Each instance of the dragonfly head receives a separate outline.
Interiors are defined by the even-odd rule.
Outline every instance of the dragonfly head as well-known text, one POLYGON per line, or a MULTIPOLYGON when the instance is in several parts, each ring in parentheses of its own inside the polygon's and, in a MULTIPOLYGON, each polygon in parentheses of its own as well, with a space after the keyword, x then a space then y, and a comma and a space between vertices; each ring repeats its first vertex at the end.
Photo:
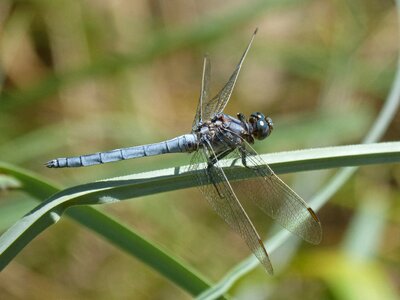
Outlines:
POLYGON ((251 114, 249 121, 252 126, 252 130, 251 134, 258 140, 262 140, 269 136, 273 129, 273 122, 271 118, 267 117, 261 113, 260 112, 256 112, 251 114))

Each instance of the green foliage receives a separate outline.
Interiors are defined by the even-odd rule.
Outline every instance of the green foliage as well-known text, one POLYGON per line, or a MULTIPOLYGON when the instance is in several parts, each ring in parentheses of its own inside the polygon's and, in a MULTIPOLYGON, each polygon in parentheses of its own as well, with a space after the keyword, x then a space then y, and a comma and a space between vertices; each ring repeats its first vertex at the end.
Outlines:
MULTIPOLYGON (((73 187, 57 192, 26 215, 0 237, 0 269, 4 268, 25 246, 41 232, 58 221, 66 210, 72 207, 112 203, 141 196, 191 187, 195 181, 193 172, 188 171, 188 166, 180 167, 124 176, 73 187)), ((185 266, 115 220, 88 207, 69 210, 67 214, 77 221, 93 230, 110 241, 151 266, 169 279, 195 295, 208 287, 206 281, 191 271, 189 267, 185 266)), ((271 166, 278 173, 292 172, 317 169, 379 163, 391 163, 400 161, 400 142, 335 147, 297 151, 264 155, 264 159, 271 162, 271 166)), ((33 196, 38 196, 56 191, 56 188, 24 171, 5 165, 0 166, 0 170, 6 174, 14 176, 24 186, 24 190, 33 196)), ((238 175, 234 178, 240 178, 241 168, 235 161, 226 161, 226 168, 234 168, 238 175)), ((278 248, 276 244, 270 243, 272 249, 278 248)))
MULTIPOLYGON (((187 291, 195 295, 210 286, 203 278, 170 254, 167 254, 162 250, 122 224, 108 216, 86 205, 97 204, 102 204, 115 201, 113 197, 130 198, 119 179, 109 186, 98 187, 101 183, 93 183, 60 191, 37 175, 6 164, 0 163, 0 171, 13 177, 15 181, 19 182, 25 192, 39 199, 44 197, 48 199, 26 215, 0 237, 0 268, 3 269, 22 249, 28 243, 42 231, 59 220, 64 211, 71 207, 66 213, 71 218, 97 233, 105 239, 146 263, 187 291)), ((131 191, 136 191, 134 182, 131 191)), ((143 189, 143 183, 139 186, 143 189)))
MULTIPOLYGON (((400 96, 400 82, 397 63, 398 34, 396 9, 390 1, 247 1, 229 4, 176 2, 173 7, 167 2, 105 2, 87 1, 7 0, 0 2, 1 51, 0 106, 0 230, 1 267, 0 298, 83 298, 87 299, 154 298, 187 299, 187 293, 203 299, 234 296, 278 299, 303 298, 367 299, 378 295, 382 298, 395 299, 399 275, 399 239, 395 237, 400 225, 399 163, 399 142, 377 143, 399 139, 397 115, 400 96), (273 117, 276 128, 266 142, 254 145, 259 153, 271 153, 263 157, 278 174, 291 173, 286 180, 320 213, 324 234, 322 246, 305 247, 280 228, 271 230, 265 243, 278 273, 272 278, 265 274, 254 257, 242 258, 249 253, 224 224, 197 200, 197 192, 183 190, 192 186, 191 175, 185 169, 187 155, 170 155, 76 170, 47 170, 41 163, 53 157, 86 153, 158 141, 187 132, 190 128, 199 91, 202 55, 207 52, 213 61, 212 88, 216 92, 226 80, 254 27, 259 27, 259 32, 227 109, 227 113, 262 111, 273 117), (332 168, 346 167, 333 174, 332 168), (285 153, 283 149, 304 149, 285 153), (226 269, 239 261, 230 271, 226 269), (96 182, 100 178, 112 178, 96 182)), ((265 232, 269 225, 256 211, 253 219, 265 232)), ((240 164, 230 166, 240 173, 240 164)))

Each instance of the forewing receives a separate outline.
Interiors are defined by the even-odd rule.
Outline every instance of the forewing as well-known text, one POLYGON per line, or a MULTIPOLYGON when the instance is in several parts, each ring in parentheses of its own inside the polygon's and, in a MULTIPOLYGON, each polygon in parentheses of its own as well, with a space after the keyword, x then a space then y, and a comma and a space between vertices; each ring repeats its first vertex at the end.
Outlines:
MULTIPOLYGON (((246 197, 250 199, 261 209, 278 223, 290 231, 308 242, 315 244, 320 243, 322 236, 322 231, 320 222, 314 211, 309 207, 305 201, 280 179, 255 151, 251 146, 247 144, 246 150, 246 160, 248 167, 242 170, 240 176, 241 178, 245 177, 251 179, 238 180, 238 175, 232 171, 227 170, 226 173, 235 192, 241 197, 246 197)), ((226 158, 241 159, 240 151, 236 150, 226 158)))
POLYGON ((204 56, 203 65, 203 70, 202 75, 201 88, 199 100, 196 112, 195 118, 192 125, 192 130, 196 129, 199 123, 203 121, 203 112, 205 104, 208 100, 209 96, 209 87, 211 72, 211 65, 209 57, 206 55, 204 56))
POLYGON ((222 112, 227 104, 230 98, 237 79, 241 68, 245 58, 251 46, 255 36, 258 30, 256 29, 247 47, 240 60, 233 73, 226 84, 218 94, 208 102, 205 104, 203 112, 203 120, 211 119, 214 115, 222 112))
POLYGON ((193 156, 191 164, 191 170, 195 171, 195 175, 201 191, 211 206, 217 213, 220 217, 224 219, 229 226, 243 238, 248 246, 264 267, 271 275, 274 272, 268 255, 262 241, 232 189, 222 168, 221 169, 218 162, 209 168, 204 164, 207 160, 212 149, 200 149, 193 156))

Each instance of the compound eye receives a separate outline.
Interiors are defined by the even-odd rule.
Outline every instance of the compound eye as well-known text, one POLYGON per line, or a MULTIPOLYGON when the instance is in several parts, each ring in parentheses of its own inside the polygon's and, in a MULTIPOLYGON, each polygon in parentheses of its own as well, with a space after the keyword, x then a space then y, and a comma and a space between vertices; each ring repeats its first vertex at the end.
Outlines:
POLYGON ((270 135, 270 134, 273 129, 273 123, 271 119, 272 118, 267 117, 263 114, 259 112, 255 112, 250 115, 249 121, 250 123, 253 127, 252 134, 256 139, 260 140, 264 139, 270 135))
POLYGON ((255 138, 259 140, 262 140, 269 136, 270 132, 271 132, 269 124, 264 118, 257 120, 254 133, 253 133, 255 138))
POLYGON ((258 112, 255 112, 251 114, 251 117, 257 120, 264 119, 265 119, 265 117, 262 113, 258 112))

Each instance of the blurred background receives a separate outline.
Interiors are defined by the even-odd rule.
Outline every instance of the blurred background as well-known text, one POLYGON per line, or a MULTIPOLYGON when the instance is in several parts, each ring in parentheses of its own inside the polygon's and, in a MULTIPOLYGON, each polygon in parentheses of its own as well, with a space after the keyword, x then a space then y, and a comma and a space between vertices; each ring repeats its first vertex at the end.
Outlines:
MULTIPOLYGON (((190 131, 199 95, 203 55, 209 53, 212 65, 212 94, 216 94, 229 78, 256 27, 259 31, 245 62, 230 102, 225 111, 230 114, 262 111, 274 120, 275 130, 267 140, 255 146, 259 153, 359 143, 370 130, 390 90, 396 69, 399 40, 396 8, 392 0, 276 1, 156 1, 134 1, 120 0, 98 1, 2 0, 0 4, 0 160, 30 170, 61 186, 67 187, 110 177, 188 164, 191 155, 180 154, 152 157, 81 169, 46 169, 42 164, 51 158, 83 154, 164 140, 190 131)), ((269 277, 261 266, 235 284, 230 294, 242 299, 306 299, 376 299, 394 299, 400 295, 400 165, 376 165, 361 168, 318 213, 323 225, 324 236, 321 245, 312 246, 293 239, 271 256, 277 275, 269 277)), ((190 295, 138 260, 126 254, 68 218, 64 218, 28 245, 0 275, 0 299, 191 299, 190 295)), ((197 270, 213 282, 221 278, 230 268, 250 254, 246 246, 208 206, 197 189, 188 189, 139 198, 96 208, 113 216, 197 270)), ((0 188, 0 230, 4 231, 39 202, 23 192, 0 188)), ((337 170, 282 175, 283 179, 306 200, 316 194, 337 170)), ((249 213, 259 231, 266 234, 271 227, 268 218, 250 207, 249 213)), ((383 140, 399 140, 400 115, 397 114, 383 140)))

